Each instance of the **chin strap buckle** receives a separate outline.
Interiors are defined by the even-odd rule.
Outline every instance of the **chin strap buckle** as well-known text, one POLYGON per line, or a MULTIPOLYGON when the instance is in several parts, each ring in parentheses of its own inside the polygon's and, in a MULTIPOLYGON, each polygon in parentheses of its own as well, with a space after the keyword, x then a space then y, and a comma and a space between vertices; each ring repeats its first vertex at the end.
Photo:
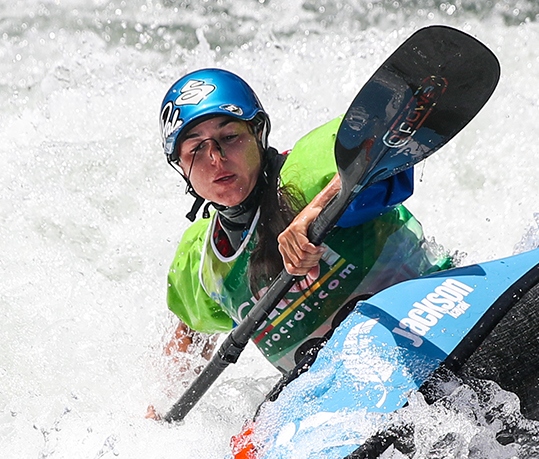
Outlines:
MULTIPOLYGON (((205 201, 205 199, 199 196, 196 196, 192 207, 190 211, 186 214, 186 218, 193 222, 195 221, 198 212, 200 208, 201 208, 205 201)), ((206 208, 206 210, 203 214, 203 218, 209 218, 209 213, 206 208)))

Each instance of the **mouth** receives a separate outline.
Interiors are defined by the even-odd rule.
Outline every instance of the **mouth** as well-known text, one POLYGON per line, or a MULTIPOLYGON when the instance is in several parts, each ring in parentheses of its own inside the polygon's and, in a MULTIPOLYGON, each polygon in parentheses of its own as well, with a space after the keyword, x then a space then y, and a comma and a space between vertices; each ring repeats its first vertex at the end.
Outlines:
POLYGON ((225 183, 230 181, 234 179, 234 174, 224 174, 219 176, 214 179, 214 183, 225 183))

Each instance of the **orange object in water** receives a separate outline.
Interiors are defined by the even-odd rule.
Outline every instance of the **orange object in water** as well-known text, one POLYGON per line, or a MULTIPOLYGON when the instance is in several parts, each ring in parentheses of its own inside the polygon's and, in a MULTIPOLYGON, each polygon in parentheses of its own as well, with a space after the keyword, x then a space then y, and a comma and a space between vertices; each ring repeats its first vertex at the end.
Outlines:
POLYGON ((245 424, 241 433, 231 438, 231 442, 232 452, 234 459, 257 459, 256 449, 252 441, 253 430, 254 422, 249 422, 245 424))

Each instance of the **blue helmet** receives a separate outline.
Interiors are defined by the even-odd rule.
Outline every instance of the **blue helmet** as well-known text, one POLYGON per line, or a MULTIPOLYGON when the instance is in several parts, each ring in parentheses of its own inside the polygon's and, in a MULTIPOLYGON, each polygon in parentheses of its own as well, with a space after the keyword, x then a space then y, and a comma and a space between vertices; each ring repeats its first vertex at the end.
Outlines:
POLYGON ((184 76, 172 85, 163 99, 160 115, 160 123, 163 146, 169 162, 177 162, 178 156, 176 145, 179 137, 194 125, 208 118, 216 116, 230 116, 245 121, 252 121, 256 130, 262 130, 262 147, 267 149, 267 139, 270 129, 270 121, 257 96, 247 83, 236 75, 225 70, 213 68, 208 68, 192 72, 184 76))

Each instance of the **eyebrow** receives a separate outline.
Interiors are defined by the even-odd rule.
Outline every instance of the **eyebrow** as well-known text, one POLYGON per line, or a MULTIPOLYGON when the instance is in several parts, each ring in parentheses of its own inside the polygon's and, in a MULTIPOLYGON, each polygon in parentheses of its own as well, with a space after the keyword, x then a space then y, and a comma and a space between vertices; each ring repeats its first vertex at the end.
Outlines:
MULTIPOLYGON (((237 120, 233 118, 227 118, 221 122, 217 125, 217 128, 220 129, 227 125, 231 123, 239 123, 239 120, 237 120)), ((195 131, 193 132, 187 133, 185 137, 184 136, 183 141, 202 136, 197 132, 195 131)), ((195 127, 192 129, 196 129, 196 125, 195 127)))

